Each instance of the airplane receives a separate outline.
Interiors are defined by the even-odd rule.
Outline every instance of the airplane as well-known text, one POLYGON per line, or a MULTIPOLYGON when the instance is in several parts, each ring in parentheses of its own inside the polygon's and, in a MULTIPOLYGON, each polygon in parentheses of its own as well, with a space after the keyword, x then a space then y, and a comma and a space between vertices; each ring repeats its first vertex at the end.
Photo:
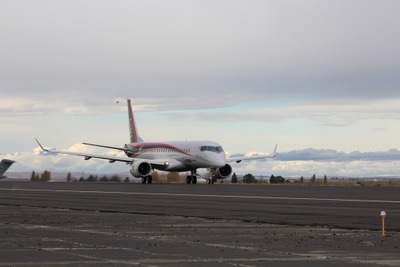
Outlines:
POLYGON ((107 160, 111 163, 117 162, 123 162, 130 165, 130 172, 133 177, 140 178, 143 184, 152 184, 152 171, 157 170, 171 172, 190 172, 186 179, 186 184, 197 184, 197 169, 206 168, 209 174, 207 180, 208 184, 214 184, 217 180, 228 178, 232 173, 232 168, 229 163, 235 162, 238 163, 245 160, 270 159, 276 157, 277 145, 271 154, 259 156, 237 157, 227 157, 221 145, 213 141, 172 141, 146 142, 139 136, 132 109, 131 101, 128 97, 127 101, 130 137, 130 143, 123 146, 125 147, 118 147, 88 143, 81 143, 85 145, 117 150, 123 151, 127 157, 122 157, 75 152, 51 150, 44 148, 39 141, 35 138, 37 143, 43 151, 50 153, 64 154, 84 157, 85 161, 93 158, 107 160))
POLYGON ((15 164, 15 161, 6 159, 3 159, 0 163, 0 180, 3 179, 7 178, 8 177, 4 176, 3 175, 14 162, 15 164))

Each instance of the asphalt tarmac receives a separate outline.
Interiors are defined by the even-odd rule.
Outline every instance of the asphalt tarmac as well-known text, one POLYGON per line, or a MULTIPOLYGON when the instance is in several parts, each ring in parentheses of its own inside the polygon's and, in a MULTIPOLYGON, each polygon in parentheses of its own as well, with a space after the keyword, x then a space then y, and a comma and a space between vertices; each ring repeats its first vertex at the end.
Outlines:
POLYGON ((13 182, 1 181, 0 186, 0 266, 110 266, 296 266, 400 266, 400 188, 367 187, 270 186, 266 185, 157 185, 97 183, 65 183, 13 182), (381 219, 379 215, 382 210, 386 211, 386 237, 381 236, 381 219))

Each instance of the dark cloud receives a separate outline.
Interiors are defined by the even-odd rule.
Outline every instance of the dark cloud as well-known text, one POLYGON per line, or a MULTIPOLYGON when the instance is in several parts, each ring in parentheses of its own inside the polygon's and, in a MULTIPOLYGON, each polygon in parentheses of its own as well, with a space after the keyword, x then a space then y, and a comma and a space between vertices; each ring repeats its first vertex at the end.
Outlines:
POLYGON ((0 70, 2 74, 0 80, 3 96, 36 98, 40 96, 51 100, 63 98, 66 104, 83 103, 90 99, 89 104, 97 105, 105 99, 120 97, 138 97, 164 100, 164 108, 169 107, 167 101, 186 100, 196 106, 200 97, 208 95, 220 100, 208 103, 212 106, 233 104, 247 100, 269 100, 282 97, 347 98, 382 98, 399 97, 400 48, 399 17, 400 2, 396 1, 380 1, 352 0, 345 3, 341 1, 176 1, 121 1, 117 3, 106 1, 71 1, 65 2, 43 1, 21 5, 12 1, 3 2, 0 11, 2 21, 0 51, 0 70))

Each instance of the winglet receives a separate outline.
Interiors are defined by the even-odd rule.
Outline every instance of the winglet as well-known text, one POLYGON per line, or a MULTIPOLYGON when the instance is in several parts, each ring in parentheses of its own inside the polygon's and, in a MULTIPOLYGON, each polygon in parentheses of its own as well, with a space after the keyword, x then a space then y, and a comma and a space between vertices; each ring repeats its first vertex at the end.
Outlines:
POLYGON ((38 140, 39 139, 35 138, 36 141, 42 150, 48 152, 49 150, 44 148, 38 140))
POLYGON ((272 154, 272 157, 275 157, 277 153, 277 150, 278 144, 276 144, 274 150, 272 154))

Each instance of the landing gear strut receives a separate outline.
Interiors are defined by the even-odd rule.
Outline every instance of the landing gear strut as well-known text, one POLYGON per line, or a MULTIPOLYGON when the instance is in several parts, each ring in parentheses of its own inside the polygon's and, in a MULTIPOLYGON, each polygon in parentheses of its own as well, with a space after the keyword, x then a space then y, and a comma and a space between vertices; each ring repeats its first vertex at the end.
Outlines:
POLYGON ((197 175, 196 170, 192 171, 191 170, 191 175, 186 177, 186 183, 189 184, 197 184, 197 175))
POLYGON ((142 184, 147 184, 145 183, 152 184, 152 177, 150 174, 149 176, 143 177, 141 178, 142 184))

